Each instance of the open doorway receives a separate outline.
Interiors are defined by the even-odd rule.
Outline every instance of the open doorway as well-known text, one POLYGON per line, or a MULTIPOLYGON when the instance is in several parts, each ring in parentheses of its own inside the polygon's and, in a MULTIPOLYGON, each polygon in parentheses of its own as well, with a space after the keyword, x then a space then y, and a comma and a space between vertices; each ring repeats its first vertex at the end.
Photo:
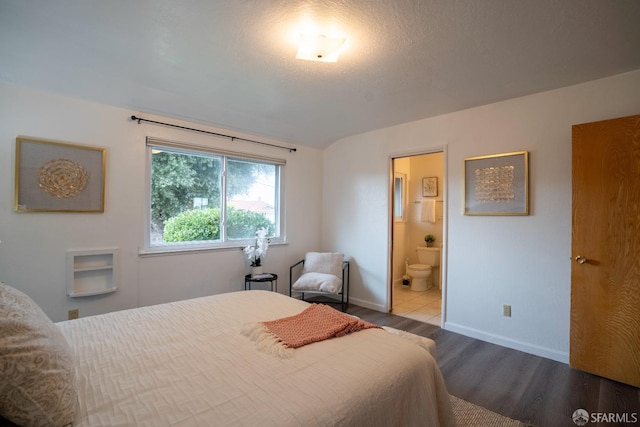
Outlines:
POLYGON ((442 257, 445 237, 444 216, 445 211, 444 200, 445 170, 444 151, 392 158, 392 187, 393 211, 391 229, 391 252, 390 309, 394 314, 423 322, 441 326, 443 309, 442 298, 443 278, 442 257))

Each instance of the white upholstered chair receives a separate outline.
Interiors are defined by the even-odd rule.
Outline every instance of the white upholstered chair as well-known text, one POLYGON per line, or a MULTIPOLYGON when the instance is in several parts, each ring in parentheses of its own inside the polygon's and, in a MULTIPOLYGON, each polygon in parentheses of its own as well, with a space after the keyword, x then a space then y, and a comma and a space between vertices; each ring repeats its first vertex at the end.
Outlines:
POLYGON ((349 261, 345 261, 343 253, 327 252, 308 252, 303 259, 290 267, 290 296, 300 295, 300 299, 305 300, 305 293, 314 296, 326 296, 330 297, 312 301, 333 304, 339 304, 343 313, 348 305, 349 289, 349 261))

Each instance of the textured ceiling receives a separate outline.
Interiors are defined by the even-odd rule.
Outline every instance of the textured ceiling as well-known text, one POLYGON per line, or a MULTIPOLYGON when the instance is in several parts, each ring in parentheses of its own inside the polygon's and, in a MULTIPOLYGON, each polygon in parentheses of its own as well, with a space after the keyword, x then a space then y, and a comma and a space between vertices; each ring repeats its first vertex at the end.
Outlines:
POLYGON ((0 0, 0 81, 37 88, 117 106, 184 119, 297 144, 323 148, 339 138, 405 122, 640 69, 640 0, 356 0, 352 1, 242 0, 213 1, 209 0, 0 0), (295 60, 295 37, 304 25, 313 25, 323 32, 341 31, 348 36, 348 44, 337 64, 295 60))

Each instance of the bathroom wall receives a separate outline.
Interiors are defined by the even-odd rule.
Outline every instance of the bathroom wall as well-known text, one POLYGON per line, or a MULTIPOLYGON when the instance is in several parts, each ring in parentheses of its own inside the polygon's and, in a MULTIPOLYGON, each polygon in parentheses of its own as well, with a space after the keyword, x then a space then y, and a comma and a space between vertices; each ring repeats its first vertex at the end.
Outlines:
MULTIPOLYGON (((433 234, 436 239, 433 246, 442 248, 443 242, 443 212, 444 156, 442 152, 410 157, 411 178, 409 182, 409 196, 410 210, 405 251, 411 263, 418 262, 416 247, 426 245, 424 238, 427 234, 433 234), (414 203, 427 199, 432 199, 436 201, 436 223, 421 221, 421 203, 414 203), (422 179, 426 177, 437 177, 438 183, 438 190, 437 197, 422 197, 422 179)), ((441 286, 441 267, 432 269, 432 278, 434 285, 441 286)))
POLYGON ((443 242, 443 184, 444 180, 443 171, 443 152, 410 157, 410 162, 411 174, 409 182, 409 200, 410 204, 409 227, 406 250, 409 255, 410 262, 417 262, 417 256, 414 249, 418 246, 425 246, 424 237, 428 234, 433 234, 436 239, 434 246, 440 246, 443 242), (421 203, 414 202, 430 199, 436 200, 436 223, 426 222, 421 221, 421 203), (438 181, 438 196, 434 198, 432 197, 423 197, 422 190, 422 178, 427 177, 437 177, 438 181))
POLYGON ((409 235, 409 219, 412 209, 412 202, 409 189, 411 170, 411 159, 408 157, 394 159, 394 172, 405 174, 407 178, 405 184, 407 187, 405 192, 406 196, 404 202, 405 216, 405 220, 396 220, 393 224, 393 275, 392 277, 394 285, 403 279, 401 278, 405 273, 405 260, 408 255, 406 250, 407 244, 407 239, 409 235))
POLYGON ((395 284, 401 281, 405 271, 405 261, 408 257, 410 263, 418 263, 416 251, 416 246, 425 246, 424 235, 433 234, 436 238, 435 246, 441 246, 443 241, 443 202, 443 185, 444 181, 443 152, 429 154, 394 158, 394 172, 407 174, 407 196, 405 205, 406 213, 406 221, 393 221, 393 283, 395 284), (434 199, 440 201, 435 204, 437 223, 421 222, 421 206, 420 201, 427 198, 422 196, 422 177, 438 177, 438 196, 434 199))

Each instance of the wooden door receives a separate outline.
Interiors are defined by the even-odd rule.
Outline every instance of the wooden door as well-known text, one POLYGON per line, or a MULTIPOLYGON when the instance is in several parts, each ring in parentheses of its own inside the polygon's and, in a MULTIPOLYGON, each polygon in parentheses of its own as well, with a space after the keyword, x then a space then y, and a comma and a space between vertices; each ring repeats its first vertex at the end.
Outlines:
POLYGON ((573 174, 571 300, 570 362, 572 367, 607 378, 640 387, 640 115, 573 126, 573 174))

